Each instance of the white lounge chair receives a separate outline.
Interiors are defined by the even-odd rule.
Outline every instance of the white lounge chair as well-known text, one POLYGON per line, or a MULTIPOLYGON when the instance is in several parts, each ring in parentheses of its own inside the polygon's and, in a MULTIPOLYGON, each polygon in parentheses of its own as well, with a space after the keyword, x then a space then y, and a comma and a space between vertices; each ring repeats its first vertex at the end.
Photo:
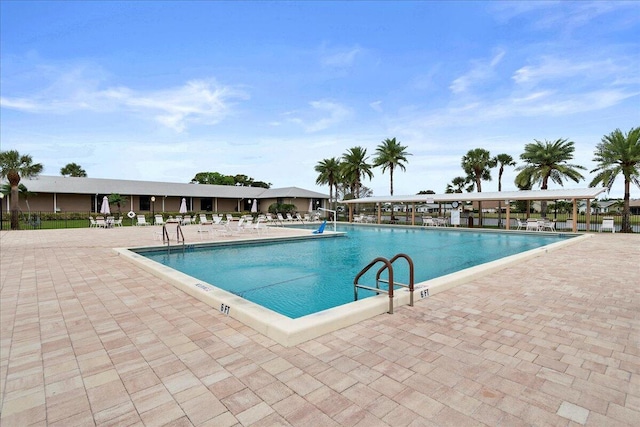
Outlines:
POLYGON ((517 226, 517 230, 527 229, 526 228, 527 224, 526 221, 521 221, 521 220, 516 218, 517 226))
POLYGON ((160 214, 156 214, 154 217, 154 221, 155 225, 164 225, 164 223, 165 223, 162 215, 160 214))
POLYGON ((422 218, 422 225, 425 226, 435 226, 433 218, 430 216, 425 216, 423 217, 422 218))
POLYGON ((615 226, 613 217, 604 217, 599 232, 601 232, 609 230, 613 233, 615 233, 615 226))
POLYGON ((97 224, 96 220, 92 217, 89 217, 90 223, 90 228, 97 228, 97 224))
POLYGON ((538 231, 540 230, 539 221, 538 219, 534 218, 528 218, 527 220, 526 227, 526 231, 538 231))
POLYGON ((137 221, 136 226, 145 226, 150 225, 147 221, 146 223, 146 219, 144 215, 137 215, 137 221))

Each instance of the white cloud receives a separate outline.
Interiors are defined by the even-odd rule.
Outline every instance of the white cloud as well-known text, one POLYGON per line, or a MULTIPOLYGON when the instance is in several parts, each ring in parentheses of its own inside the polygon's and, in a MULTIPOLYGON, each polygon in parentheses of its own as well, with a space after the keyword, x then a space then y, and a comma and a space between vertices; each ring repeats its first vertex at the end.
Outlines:
POLYGON ((68 114, 80 111, 117 112, 124 109, 134 113, 143 118, 153 119, 162 125, 177 132, 182 132, 192 123, 212 125, 222 121, 229 113, 234 101, 248 99, 248 94, 233 87, 220 85, 214 79, 192 80, 181 86, 165 89, 149 91, 137 90, 122 86, 99 88, 104 84, 92 77, 85 78, 85 74, 89 71, 86 67, 78 67, 50 77, 52 81, 43 89, 28 96, 18 97, 4 96, 0 98, 0 107, 36 114, 44 113, 53 114, 68 114))
POLYGON ((324 47, 320 61, 323 66, 332 67, 337 67, 339 68, 352 66, 357 56, 362 53, 362 49, 358 46, 340 49, 334 49, 330 52, 326 52, 329 48, 324 47))
POLYGON ((448 88, 455 94, 465 92, 470 89, 471 86, 475 84, 489 79, 495 75, 494 69, 501 61, 505 55, 505 50, 498 50, 489 61, 472 61, 472 69, 465 74, 455 79, 448 88))
POLYGON ((324 130, 341 123, 353 114, 350 109, 343 105, 329 100, 320 100, 318 101, 313 101, 309 103, 311 110, 299 111, 285 113, 289 122, 299 125, 308 133, 312 133, 324 130))
POLYGON ((573 60, 544 56, 539 59, 535 65, 528 65, 516 70, 512 78, 517 84, 535 84, 547 80, 567 79, 567 78, 583 80, 594 80, 608 78, 615 76, 619 73, 624 71, 624 67, 617 64, 620 63, 609 58, 598 60, 589 60, 585 61, 573 60))
POLYGON ((382 102, 383 101, 379 100, 377 101, 376 101, 369 103, 369 105, 373 110, 378 112, 382 112, 382 102))

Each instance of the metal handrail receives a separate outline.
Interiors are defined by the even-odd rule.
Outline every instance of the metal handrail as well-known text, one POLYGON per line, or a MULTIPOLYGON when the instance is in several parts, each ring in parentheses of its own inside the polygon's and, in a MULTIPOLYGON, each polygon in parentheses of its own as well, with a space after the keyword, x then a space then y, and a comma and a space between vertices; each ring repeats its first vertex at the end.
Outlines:
POLYGON ((414 264, 411 258, 407 255, 403 253, 399 253, 389 260, 383 257, 378 257, 373 260, 357 274, 354 280, 354 300, 358 301, 358 289, 364 289, 376 292, 376 294, 388 294, 389 298, 389 314, 393 314, 393 307, 394 289, 395 285, 401 286, 409 289, 410 293, 410 301, 409 305, 413 307, 414 297, 414 264), (400 258, 405 258, 409 266, 409 284, 394 283, 393 262, 400 258), (358 283, 360 278, 373 267, 378 263, 383 263, 383 267, 380 267, 376 274, 376 286, 375 288, 358 283), (384 270, 388 270, 388 280, 381 279, 380 276, 384 270), (380 288, 380 282, 388 283, 388 289, 386 290, 380 288))
MULTIPOLYGON (((170 253, 170 239, 169 234, 167 228, 167 223, 163 224, 163 229, 162 233, 163 237, 163 244, 166 244, 168 253, 170 253)), ((184 252, 185 246, 184 247, 185 243, 184 235, 181 228, 180 224, 178 222, 176 230, 176 239, 177 243, 182 243, 182 247, 184 252)))
POLYGON ((358 288, 370 290, 376 292, 377 294, 384 293, 388 294, 389 298, 389 309, 388 313, 393 315, 393 288, 394 290, 393 281, 393 269, 391 263, 386 258, 382 257, 378 257, 373 260, 364 268, 357 274, 354 280, 354 298, 357 302, 358 298, 358 288), (376 288, 360 285, 358 282, 361 276, 365 274, 372 266, 378 263, 379 261, 385 264, 389 271, 389 283, 388 290, 384 290, 379 288, 378 282, 376 282, 376 288))
MULTIPOLYGON (((409 267, 409 284, 396 283, 395 285, 404 287, 409 289, 410 293, 410 301, 409 305, 412 306, 414 305, 414 264, 412 260, 408 255, 403 253, 397 254, 389 260, 391 266, 397 259, 402 258, 406 259, 409 267)), ((385 265, 379 269, 376 275, 376 286, 379 287, 378 282, 380 281, 387 282, 383 279, 380 278, 381 273, 388 267, 385 265)))

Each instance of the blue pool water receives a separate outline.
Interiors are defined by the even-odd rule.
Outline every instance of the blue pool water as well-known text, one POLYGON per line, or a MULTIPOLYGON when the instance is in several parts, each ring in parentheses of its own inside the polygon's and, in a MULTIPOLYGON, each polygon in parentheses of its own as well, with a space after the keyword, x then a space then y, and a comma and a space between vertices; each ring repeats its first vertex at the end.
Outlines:
MULTIPOLYGON (((528 235, 513 233, 494 233, 414 228, 366 227, 340 225, 337 231, 346 231, 346 236, 341 237, 264 243, 239 244, 201 248, 185 252, 140 252, 143 256, 292 318, 296 318, 354 301, 353 280, 363 267, 377 257, 391 258, 398 253, 406 253, 413 259, 415 279, 417 283, 528 250, 547 245, 571 237, 555 235, 528 235)), ((396 282, 408 283, 407 263, 402 260, 394 262, 394 278, 396 282)), ((359 282, 369 286, 375 286, 375 267, 359 282)), ((359 299, 374 294, 359 290, 359 299)))

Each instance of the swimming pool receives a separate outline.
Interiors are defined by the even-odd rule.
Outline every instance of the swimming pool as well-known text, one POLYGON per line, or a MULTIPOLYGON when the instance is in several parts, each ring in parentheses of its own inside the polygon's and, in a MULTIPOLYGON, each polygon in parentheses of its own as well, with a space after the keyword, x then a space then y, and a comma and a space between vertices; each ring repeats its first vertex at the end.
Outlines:
MULTIPOLYGON (((341 225, 337 231, 345 232, 344 236, 328 239, 311 239, 262 243, 252 243, 196 248, 187 252, 141 251, 142 255, 154 261, 221 289, 293 319, 354 302, 353 280, 360 270, 376 257, 390 258, 399 253, 405 253, 412 258, 415 268, 415 282, 419 283, 502 258, 571 238, 566 235, 550 234, 496 233, 420 228, 341 225)), ((395 282, 408 283, 407 262, 394 263, 395 282)), ((364 280, 374 287, 376 267, 364 280)), ((359 290, 359 298, 374 296, 374 292, 359 290)))

